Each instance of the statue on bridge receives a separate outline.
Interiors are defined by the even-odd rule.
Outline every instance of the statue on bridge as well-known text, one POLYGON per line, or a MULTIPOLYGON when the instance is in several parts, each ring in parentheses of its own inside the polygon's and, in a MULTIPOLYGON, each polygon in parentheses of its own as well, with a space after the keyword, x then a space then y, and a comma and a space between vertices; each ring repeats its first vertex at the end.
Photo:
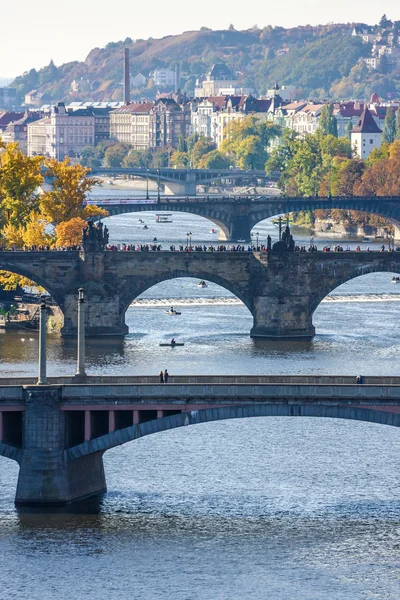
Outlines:
POLYGON ((101 221, 96 226, 91 218, 88 222, 87 226, 83 228, 82 235, 82 246, 84 251, 91 252, 98 252, 103 251, 109 242, 109 231, 106 225, 105 227, 101 221))
POLYGON ((290 228, 288 224, 282 234, 281 240, 273 244, 272 249, 273 252, 285 253, 286 252, 295 252, 295 243, 292 235, 290 232, 290 228))

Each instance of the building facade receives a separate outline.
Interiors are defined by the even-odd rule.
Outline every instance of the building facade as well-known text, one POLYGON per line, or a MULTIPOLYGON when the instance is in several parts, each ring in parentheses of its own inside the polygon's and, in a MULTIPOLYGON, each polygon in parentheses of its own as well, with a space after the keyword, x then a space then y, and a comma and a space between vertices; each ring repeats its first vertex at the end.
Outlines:
POLYGON ((89 145, 93 146, 95 138, 95 118, 90 110, 84 110, 68 111, 63 103, 61 102, 51 108, 50 115, 44 119, 28 124, 28 154, 32 156, 35 155, 41 155, 62 160, 67 156, 78 159, 84 147, 89 145))
POLYGON ((115 110, 110 113, 110 138, 130 145, 135 149, 139 150, 148 149, 150 146, 150 114, 153 104, 149 102, 144 102, 140 103, 131 103, 115 110))

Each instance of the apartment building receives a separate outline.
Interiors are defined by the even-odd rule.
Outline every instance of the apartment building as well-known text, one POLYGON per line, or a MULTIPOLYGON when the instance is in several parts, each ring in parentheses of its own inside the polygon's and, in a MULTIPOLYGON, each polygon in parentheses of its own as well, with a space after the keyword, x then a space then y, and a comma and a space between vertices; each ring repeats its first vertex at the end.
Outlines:
POLYGON ((64 103, 60 102, 55 106, 52 105, 49 116, 29 124, 28 125, 28 155, 41 155, 62 160, 67 156, 74 158, 79 158, 81 152, 84 147, 88 145, 94 145, 95 135, 95 118, 93 114, 90 110, 83 109, 72 111, 67 111, 64 103))

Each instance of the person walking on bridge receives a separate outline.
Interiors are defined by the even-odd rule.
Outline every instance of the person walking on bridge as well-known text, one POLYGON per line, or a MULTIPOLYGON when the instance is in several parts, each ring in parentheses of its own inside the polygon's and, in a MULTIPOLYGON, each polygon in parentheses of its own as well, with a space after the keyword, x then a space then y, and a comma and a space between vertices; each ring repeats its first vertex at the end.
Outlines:
POLYGON ((169 376, 169 374, 166 368, 163 375, 164 381, 164 383, 167 384, 168 382, 169 376))
POLYGON ((161 370, 159 374, 159 383, 163 384, 164 382, 164 374, 162 370, 161 370))

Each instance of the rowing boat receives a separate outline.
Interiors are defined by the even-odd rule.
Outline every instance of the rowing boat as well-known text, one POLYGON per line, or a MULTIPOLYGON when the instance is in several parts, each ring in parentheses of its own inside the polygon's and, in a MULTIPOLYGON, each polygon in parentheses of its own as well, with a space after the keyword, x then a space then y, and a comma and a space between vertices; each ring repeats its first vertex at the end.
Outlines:
POLYGON ((171 315, 181 315, 181 312, 177 311, 173 310, 175 311, 168 310, 167 309, 166 314, 171 315))
POLYGON ((160 343, 159 346, 165 347, 169 347, 184 346, 184 343, 173 343, 175 344, 169 343, 160 343))

